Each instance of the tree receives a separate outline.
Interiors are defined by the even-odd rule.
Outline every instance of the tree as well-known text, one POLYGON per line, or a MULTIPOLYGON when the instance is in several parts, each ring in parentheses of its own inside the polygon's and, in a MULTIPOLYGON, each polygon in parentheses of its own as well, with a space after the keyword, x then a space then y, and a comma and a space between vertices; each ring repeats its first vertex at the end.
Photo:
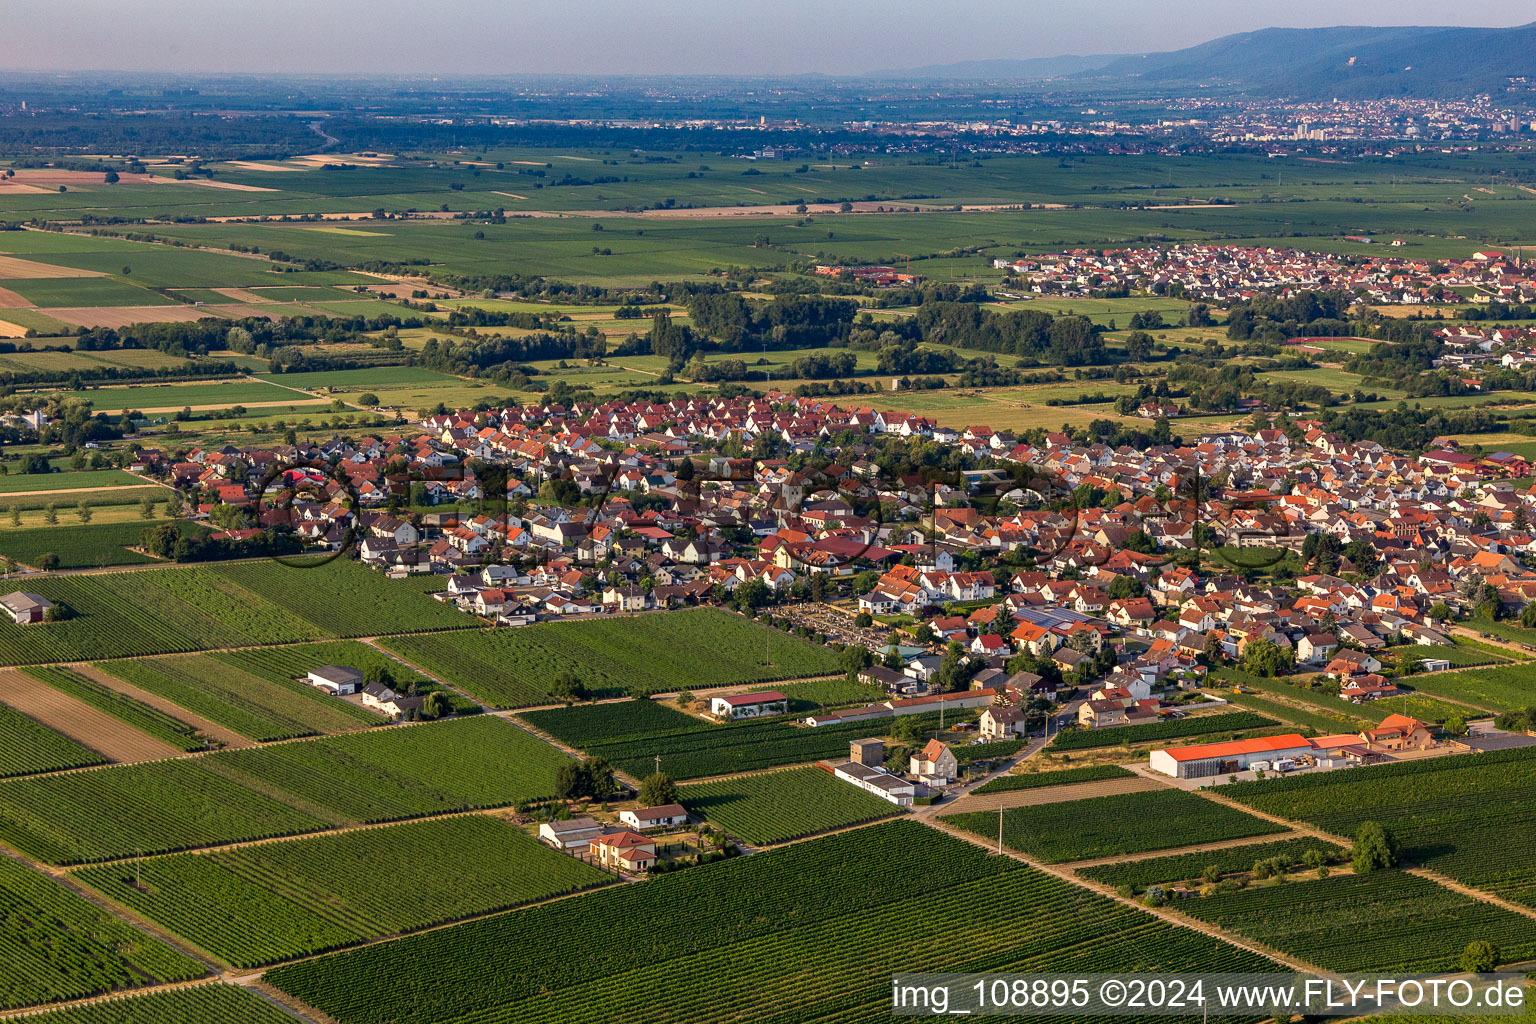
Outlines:
POLYGON ((378 396, 372 392, 365 392, 358 397, 358 404, 369 407, 376 407, 380 404, 378 396))
POLYGON ((860 611, 854 618, 854 625, 858 628, 869 628, 873 623, 873 616, 867 611, 860 611))
POLYGON ((48 502, 44 508, 44 520, 47 525, 56 525, 58 522, 58 515, 56 503, 48 502))
POLYGON ((839 655, 839 667, 845 671, 848 675, 853 676, 863 669, 872 664, 873 656, 867 648, 857 644, 851 644, 843 648, 839 655))
POLYGON ((1362 823, 1357 831, 1351 857, 1352 865, 1356 874, 1364 874, 1375 870, 1395 867, 1398 857, 1398 849, 1394 836, 1378 822, 1368 821, 1362 823))
POLYGON ((20 527, 22 524, 21 509, 14 505, 10 511, 10 522, 13 527, 20 527))
POLYGON ((1470 973, 1485 973, 1494 970, 1500 962, 1500 952, 1494 944, 1485 940, 1475 940, 1468 943, 1461 955, 1460 964, 1463 971, 1470 973))
POLYGON ((1242 656, 1242 668, 1252 674, 1270 677, 1280 676, 1288 673, 1295 668, 1295 656, 1293 651, 1288 648, 1283 648, 1269 640, 1259 639, 1248 642, 1242 656))
POLYGON ((696 474, 694 463, 691 458, 684 457, 678 465, 674 475, 677 480, 682 481, 690 481, 694 479, 696 474))
POLYGON ((426 695, 423 705, 423 716, 432 719, 439 718, 448 713, 450 709, 448 698, 442 691, 434 691, 426 695))
POLYGON ((550 688, 551 695, 559 699, 574 701, 587 700, 589 692, 579 677, 568 671, 562 671, 554 676, 550 688))
POLYGON ((1460 736, 1466 734, 1468 728, 1463 718, 1459 716, 1454 716, 1446 720, 1443 726, 1444 732, 1450 735, 1460 736))
POLYGON ((665 772, 656 771, 642 779, 638 800, 639 805, 643 807, 653 807, 678 802, 678 790, 676 784, 665 772))
POLYGON ((139 509, 141 518, 148 520, 154 518, 155 508, 155 501, 151 498, 147 496, 141 500, 139 509))
POLYGON ((104 182, 107 184, 114 184, 119 182, 120 178, 119 174, 114 170, 108 170, 104 176, 104 182))
POLYGON ((588 795, 599 800, 607 800, 619 793, 619 787, 615 777, 615 770, 605 757, 596 756, 586 759, 581 766, 587 778, 588 795))
POLYGON ((1438 602, 1429 608, 1429 616, 1434 619, 1443 621, 1451 618, 1451 610, 1448 605, 1443 602, 1438 602))
POLYGON ((396 682, 393 672, 389 665, 383 662, 372 662, 365 667, 364 674, 365 682, 369 684, 377 684, 394 689, 396 682))
POLYGON ((81 523, 89 523, 93 515, 89 501, 82 499, 77 503, 77 514, 81 523))
POLYGON ((52 571, 58 569, 60 564, 60 558, 55 552, 46 552, 40 556, 37 564, 39 569, 46 571, 52 571))
POLYGON ((561 799, 578 799, 585 794, 587 783, 586 777, 580 765, 575 763, 568 763, 563 765, 557 770, 554 787, 555 795, 561 799))

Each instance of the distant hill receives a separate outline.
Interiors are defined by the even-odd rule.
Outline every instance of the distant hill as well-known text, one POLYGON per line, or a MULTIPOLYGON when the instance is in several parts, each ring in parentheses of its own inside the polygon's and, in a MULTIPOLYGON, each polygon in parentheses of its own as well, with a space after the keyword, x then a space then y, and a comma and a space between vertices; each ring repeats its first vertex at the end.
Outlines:
POLYGON ((933 80, 1026 80, 1056 78, 1094 70, 1133 55, 1119 54, 1107 54, 1091 56, 1069 55, 1042 58, 973 60, 949 64, 872 72, 866 77, 888 79, 933 80))
POLYGON ((907 73, 912 78, 978 79, 1014 76, 1021 80, 1066 77, 1087 87, 1097 82, 1165 91, 1192 86, 1263 97, 1330 98, 1371 98, 1397 96, 1446 97, 1503 91, 1510 77, 1536 78, 1536 23, 1513 28, 1391 27, 1273 28, 1223 37, 1178 51, 1111 57, 1067 57, 1017 61, 997 60, 915 69, 907 73))

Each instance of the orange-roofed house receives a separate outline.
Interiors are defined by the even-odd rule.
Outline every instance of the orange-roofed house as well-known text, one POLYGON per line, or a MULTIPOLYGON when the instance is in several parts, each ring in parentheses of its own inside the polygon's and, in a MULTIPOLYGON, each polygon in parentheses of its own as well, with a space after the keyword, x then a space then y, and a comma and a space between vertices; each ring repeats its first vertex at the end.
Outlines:
POLYGON ((646 871, 657 861, 656 844, 651 839, 633 831, 625 831, 601 835, 589 841, 589 852, 596 862, 606 868, 638 873, 646 871))
POLYGON ((1429 726, 1410 717, 1399 714, 1391 714, 1376 727, 1362 731, 1360 737, 1367 747, 1373 750, 1387 750, 1394 751, 1433 748, 1437 743, 1429 726))
POLYGON ((936 739, 930 739, 920 752, 911 756, 910 773, 924 783, 930 785, 946 785, 953 782, 958 773, 958 760, 948 745, 936 739))
POLYGON ((1153 751, 1149 760, 1153 769, 1171 777, 1183 779, 1209 777, 1232 774, 1246 769, 1254 761, 1290 758, 1314 754, 1316 750, 1307 739, 1298 734, 1286 734, 1277 736, 1195 745, 1153 751))

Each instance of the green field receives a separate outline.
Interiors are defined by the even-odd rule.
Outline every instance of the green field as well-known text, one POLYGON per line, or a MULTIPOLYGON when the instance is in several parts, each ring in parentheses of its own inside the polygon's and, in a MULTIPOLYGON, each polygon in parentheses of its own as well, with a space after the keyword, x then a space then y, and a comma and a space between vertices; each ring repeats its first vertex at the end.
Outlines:
POLYGON ((152 984, 193 979, 207 973, 200 964, 125 923, 56 882, 8 857, 0 857, 0 904, 4 909, 0 946, 6 951, 0 958, 0 1010, 39 1005, 152 984))
POLYGON ((293 1017, 245 987, 227 984, 204 984, 97 1002, 27 1017, 37 1024, 181 1024, 185 1022, 204 1022, 210 1024, 291 1024, 293 1017))
POLYGON ((107 763, 104 756, 50 729, 5 705, 0 704, 0 778, 13 777, 107 763))
MULTIPOLYGON (((716 725, 649 700, 636 700, 527 712, 520 717, 565 744, 608 759, 613 765, 639 779, 653 771, 656 757, 661 756, 661 768, 675 779, 698 778, 846 756, 850 739, 880 735, 891 728, 891 720, 865 721, 811 728, 780 717, 716 725)), ((936 727, 938 714, 923 716, 922 728, 936 727)))
POLYGON ((549 684, 559 672, 572 672, 597 696, 615 696, 636 691, 649 693, 833 674, 837 671, 836 655, 832 651, 721 610, 701 608, 609 619, 544 623, 513 630, 479 630, 451 636, 389 638, 382 642, 389 650, 487 703, 507 709, 550 702, 549 684), (773 663, 764 665, 765 646, 773 663))
POLYGON ((0 477, 0 493, 16 493, 46 490, 86 489, 138 485, 144 482, 139 478, 117 469, 105 469, 43 474, 8 474, 0 477))
POLYGON ((1362 875, 1341 875, 1291 884, 1256 887, 1179 902, 1180 911, 1304 960, 1327 971, 1404 975, 1458 970, 1459 952, 1472 940, 1492 941, 1506 964, 1536 956, 1536 934, 1528 918, 1439 886, 1433 881, 1398 871, 1385 871, 1362 875))
POLYGON ((358 391, 439 385, 461 385, 466 382, 461 378, 416 367, 396 366, 375 367, 377 368, 306 373, 263 374, 260 379, 284 387, 305 389, 328 388, 333 391, 358 391))
POLYGON ((1016 791, 1060 785, 1134 777, 1134 773, 1117 765, 1090 765, 1073 768, 1004 775, 992 780, 973 790, 973 794, 1016 791))
POLYGON ((1249 712, 1230 712, 1199 717, 1192 717, 1141 725, 1118 726, 1062 732, 1052 742, 1051 749, 1069 751, 1153 742, 1192 736, 1204 736, 1216 733, 1231 733, 1271 727, 1278 724, 1275 720, 1249 712))
POLYGON ((453 629, 469 626, 474 620, 405 586, 392 583, 354 561, 338 559, 317 568, 304 569, 267 561, 30 579, 28 589, 74 608, 77 618, 33 627, 0 620, 0 660, 13 664, 82 660, 282 643, 394 631, 453 629))
POLYGON ((1140 887, 1156 883, 1184 883, 1197 887, 1206 884, 1201 873, 1213 866, 1225 874, 1249 871, 1256 861, 1282 857, 1292 868, 1304 864, 1308 852, 1317 851, 1330 860, 1347 855, 1346 851, 1328 842, 1307 838, 1262 842, 1193 853, 1091 866, 1078 869, 1077 874, 1112 886, 1129 885, 1140 887))
MULTIPOLYGON (((98 668, 251 739, 261 742, 327 733, 335 733, 386 723, 384 716, 325 693, 296 679, 269 673, 252 672, 239 663, 252 652, 227 653, 99 662, 98 668)), ((335 662, 314 660, 309 667, 318 668, 335 662)))
POLYGON ((61 525, 50 527, 0 530, 0 553, 23 564, 35 566, 45 553, 58 555, 60 568, 103 567, 154 563, 156 559, 128 548, 137 545, 144 530, 167 521, 162 519, 68 525, 63 522, 73 517, 73 508, 62 503, 59 510, 61 525))
POLYGON ((1223 787, 1222 794, 1247 803, 1258 810, 1311 823, 1341 837, 1351 838, 1362 822, 1374 819, 1396 835, 1406 857, 1467 884, 1536 907, 1536 868, 1527 852, 1536 837, 1536 810, 1525 797, 1536 783, 1536 748, 1520 748, 1376 766, 1356 771, 1248 782, 1223 787))
POLYGON ((682 787, 679 798, 691 816, 705 820, 750 843, 758 845, 776 843, 875 820, 899 813, 899 808, 889 802, 837 778, 821 768, 809 766, 682 787))
POLYGON ((685 1021, 695 1024, 780 1020, 868 1020, 889 1015, 891 973, 922 971, 1141 970, 1264 970, 1267 960, 1167 923, 911 822, 898 821, 791 845, 768 852, 458 926, 274 969, 267 980, 343 1024, 568 1024, 685 1021), (718 980, 753 964, 752 983, 732 986, 726 1000, 718 980), (922 937, 889 941, 920 919, 922 937))
MULTIPOLYGON (((1003 813, 1003 844, 1047 864, 1151 851, 1192 844, 1284 832, 1285 828, 1181 790, 1163 789, 1011 808, 1003 813)), ((996 839, 998 822, 996 813, 973 812, 946 817, 948 822, 985 838, 996 839)))
POLYGON ((566 755, 512 725, 488 716, 397 728, 150 763, 0 783, 0 839, 34 857, 54 863, 82 863, 316 831, 360 823, 399 820, 473 808, 495 807, 553 794, 556 769, 569 761, 566 755))
POLYGON ((79 880, 236 967, 254 967, 478 915, 614 881, 606 872, 548 847, 501 819, 478 814, 241 848, 204 855, 187 854, 79 871, 79 880), (381 866, 388 865, 388 885, 378 884, 381 866))
POLYGON ((117 413, 126 410, 178 410, 184 407, 221 407, 262 403, 284 403, 302 407, 307 403, 312 404, 320 400, 275 386, 262 380, 227 380, 210 382, 151 384, 124 386, 107 385, 88 388, 76 394, 91 401, 93 410, 97 412, 117 413))
POLYGON ((172 301, 159 294, 144 287, 111 278, 99 277, 77 277, 73 278, 7 280, 3 282, 7 289, 15 292, 38 307, 46 308, 63 307, 139 306, 173 305, 172 301))
MULTIPOLYGON (((1437 695, 1463 702, 1491 711, 1523 709, 1536 703, 1536 680, 1530 667, 1509 665, 1411 676, 1404 682, 1425 694, 1437 695)), ((1475 712, 1458 708, 1458 713, 1464 717, 1475 712)), ((1398 701, 1394 699, 1388 703, 1395 705, 1398 701)))
POLYGON ((64 666, 38 666, 23 670, 54 688, 123 722, 130 727, 184 751, 206 750, 207 741, 189 724, 122 692, 117 691, 64 666))

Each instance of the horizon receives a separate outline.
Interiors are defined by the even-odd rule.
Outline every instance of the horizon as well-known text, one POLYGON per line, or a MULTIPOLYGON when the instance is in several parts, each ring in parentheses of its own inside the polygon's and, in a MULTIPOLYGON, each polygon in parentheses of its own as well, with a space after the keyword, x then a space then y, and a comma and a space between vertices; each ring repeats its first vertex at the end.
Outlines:
POLYGON ((1519 0, 1473 0, 1457 12, 1457 26, 1443 24, 1445 10, 1429 0, 1363 0, 1340 20, 1337 5, 1320 0, 1301 0, 1276 24, 1269 4, 1185 0, 1176 17, 1147 18, 1133 0, 1094 0, 1087 5, 1050 0, 1027 12, 1001 0, 974 0, 940 11, 913 4, 897 19, 888 4, 851 0, 828 12, 809 0, 782 0, 770 10, 723 10, 696 0, 680 0, 611 12, 601 0, 575 0, 555 10, 524 4, 495 5, 486 0, 465 0, 429 12, 400 0, 365 4, 350 0, 321 9, 292 0, 278 0, 258 9, 216 10, 178 0, 153 0, 127 9, 101 0, 65 0, 14 12, 8 30, 15 51, 36 56, 6 69, 9 74, 127 74, 358 77, 389 69, 392 76, 446 79, 550 77, 604 78, 853 78, 962 63, 1166 52, 1267 28, 1403 27, 1515 28, 1532 23, 1530 7, 1519 0), (470 39, 442 30, 455 12, 462 27, 480 26, 470 39), (67 36, 56 31, 62 15, 73 28, 67 36), (986 49, 974 48, 980 38, 992 41, 986 49))

